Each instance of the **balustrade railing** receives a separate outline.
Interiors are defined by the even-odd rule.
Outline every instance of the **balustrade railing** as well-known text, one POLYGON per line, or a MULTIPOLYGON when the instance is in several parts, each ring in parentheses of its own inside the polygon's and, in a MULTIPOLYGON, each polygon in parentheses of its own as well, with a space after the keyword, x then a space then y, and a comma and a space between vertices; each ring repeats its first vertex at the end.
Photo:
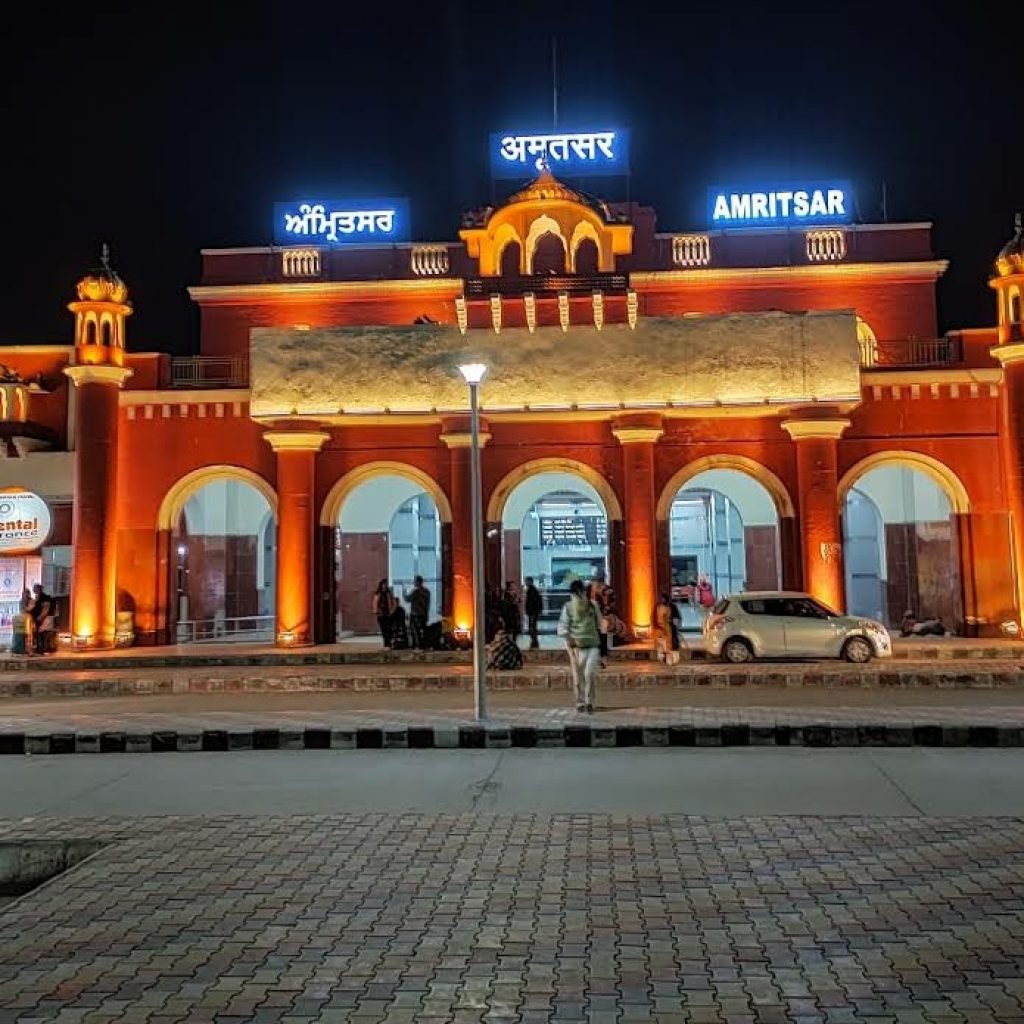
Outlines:
POLYGON ((961 341, 955 338, 937 338, 933 339, 911 339, 892 341, 861 340, 860 345, 861 366, 866 369, 913 368, 923 368, 949 366, 962 362, 963 357, 961 341))
POLYGON ((274 638, 275 616, 251 616, 205 620, 183 620, 178 622, 176 628, 176 640, 179 644, 272 642, 274 638))
POLYGON ((249 382, 248 361, 247 356, 218 357, 214 356, 190 356, 188 357, 173 357, 171 364, 171 374, 170 387, 175 388, 195 389, 212 388, 246 388, 249 382))

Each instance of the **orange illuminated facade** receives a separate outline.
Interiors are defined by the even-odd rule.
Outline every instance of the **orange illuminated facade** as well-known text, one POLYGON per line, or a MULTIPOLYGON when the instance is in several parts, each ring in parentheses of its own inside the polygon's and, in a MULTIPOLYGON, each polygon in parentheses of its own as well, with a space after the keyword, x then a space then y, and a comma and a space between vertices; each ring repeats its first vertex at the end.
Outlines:
MULTIPOLYGON (((135 644, 164 644, 180 639, 180 516, 190 497, 209 482, 239 479, 265 498, 273 519, 274 639, 283 646, 335 641, 339 512, 353 488, 384 473, 407 479, 434 502, 441 555, 439 611, 454 626, 473 626, 468 404, 454 392, 416 398, 416 349, 388 350, 388 337, 433 348, 432 370, 458 380, 457 361, 480 348, 492 367, 481 388, 483 498, 488 580, 496 585, 511 573, 501 517, 514 488, 541 471, 575 475, 601 502, 607 521, 607 569, 625 619, 641 636, 649 629, 656 596, 674 583, 672 524, 675 495, 703 473, 734 473, 752 480, 768 495, 776 522, 774 549, 748 524, 746 558, 771 561, 763 575, 748 563, 744 580, 806 589, 836 608, 849 604, 850 498, 874 469, 906 466, 945 496, 954 564, 953 629, 965 635, 1000 635, 1021 622, 1024 593, 1024 244, 1020 227, 993 264, 996 326, 937 334, 935 287, 947 264, 933 255, 928 223, 869 224, 678 233, 659 231, 653 209, 636 204, 603 204, 544 173, 502 205, 466 215, 457 241, 380 247, 204 249, 201 282, 189 290, 201 313, 200 355, 182 358, 125 347, 128 289, 107 263, 78 284, 73 347, 0 350, 0 362, 36 387, 7 403, 7 436, 44 431, 51 452, 74 452, 72 601, 67 629, 80 646, 109 646, 128 619, 135 644), (321 345, 346 353, 366 343, 364 365, 324 359, 309 388, 300 374, 321 345), (815 348, 824 336, 842 359, 815 348), (373 370, 353 393, 347 380, 373 370)), ((893 514, 882 559, 923 576, 935 529, 918 526, 913 551, 903 543, 914 525, 893 514)), ((896 588, 889 609, 908 597, 896 588)))

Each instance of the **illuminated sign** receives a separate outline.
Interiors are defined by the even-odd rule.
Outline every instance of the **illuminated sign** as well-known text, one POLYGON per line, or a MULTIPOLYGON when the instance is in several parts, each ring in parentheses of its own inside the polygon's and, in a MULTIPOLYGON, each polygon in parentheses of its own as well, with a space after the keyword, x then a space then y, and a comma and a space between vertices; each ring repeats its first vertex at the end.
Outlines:
POLYGON ((492 178, 512 178, 529 177, 541 169, 545 161, 551 172, 557 176, 621 175, 629 174, 629 132, 622 130, 535 134, 498 133, 490 135, 490 161, 492 178))
POLYGON ((379 244, 408 241, 410 232, 409 202, 403 198, 364 200, 324 200, 274 204, 274 242, 278 245, 290 246, 306 244, 318 245, 379 244))
POLYGON ((710 223, 715 227, 768 225, 772 224, 841 223, 853 220, 853 192, 848 182, 809 183, 791 187, 768 190, 753 190, 746 188, 720 187, 709 189, 708 201, 710 223))
POLYGON ((51 531, 51 515, 48 504, 36 494, 19 488, 0 489, 0 554, 26 553, 34 551, 44 544, 51 531))
POLYGON ((540 522, 541 545, 546 546, 570 547, 579 546, 599 546, 607 543, 607 524, 604 516, 572 516, 568 517, 541 517, 540 522))

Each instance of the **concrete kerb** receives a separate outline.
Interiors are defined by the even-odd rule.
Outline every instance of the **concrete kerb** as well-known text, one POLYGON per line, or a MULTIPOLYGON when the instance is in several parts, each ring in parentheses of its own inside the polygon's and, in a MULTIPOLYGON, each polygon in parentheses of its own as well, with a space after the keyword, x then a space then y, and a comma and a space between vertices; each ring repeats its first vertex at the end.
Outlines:
MULTIPOLYGON (((234 676, 208 667, 171 673, 164 670, 148 670, 145 676, 123 671, 91 674, 86 678, 47 673, 0 679, 0 703, 5 699, 290 692, 355 692, 362 693, 471 691, 471 673, 403 673, 400 666, 393 671, 367 675, 344 670, 301 670, 289 675, 253 669, 234 676)), ((601 674, 601 688, 624 691, 695 688, 772 688, 889 689, 893 688, 974 689, 1024 688, 1024 663, 1009 663, 998 666, 978 662, 973 670, 935 660, 931 662, 873 663, 864 667, 816 663, 793 664, 763 663, 741 668, 715 664, 689 664, 672 667, 611 666, 601 674)), ((537 690, 567 691, 571 685, 567 666, 556 667, 539 666, 522 671, 489 674, 489 688, 504 691, 537 690)))
POLYGON ((920 746, 947 747, 1018 748, 1024 746, 1024 728, 1020 725, 941 723, 852 724, 828 722, 796 724, 753 724, 744 722, 655 724, 597 722, 590 724, 446 723, 434 725, 388 724, 346 727, 264 728, 155 730, 151 732, 9 733, 0 735, 0 755, 64 755, 73 754, 231 752, 287 750, 385 751, 399 749, 471 750, 490 748, 566 748, 796 746, 812 748, 920 746))

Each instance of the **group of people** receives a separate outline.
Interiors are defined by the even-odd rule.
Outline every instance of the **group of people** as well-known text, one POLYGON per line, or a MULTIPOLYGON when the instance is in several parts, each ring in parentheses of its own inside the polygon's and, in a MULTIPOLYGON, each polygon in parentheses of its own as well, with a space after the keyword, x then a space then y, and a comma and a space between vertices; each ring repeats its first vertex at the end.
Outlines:
POLYGON ((57 617, 57 607, 55 599, 45 592, 41 584, 35 584, 31 591, 25 590, 21 599, 19 614, 14 617, 11 653, 25 656, 56 654, 58 646, 57 617))
MULTIPOLYGON (((653 616, 654 632, 659 659, 670 664, 679 662, 682 633, 682 618, 678 605, 667 592, 661 592, 653 616)), ((706 577, 701 576, 699 580, 691 580, 686 589, 687 600, 702 620, 708 616, 715 603, 715 598, 712 586, 706 577)))
POLYGON ((402 602, 386 579, 380 580, 372 597, 372 610, 378 624, 384 647, 397 650, 410 648, 424 650, 431 648, 429 624, 431 592, 424 584, 422 576, 415 576, 412 591, 403 594, 403 599, 409 606, 408 616, 402 602))

